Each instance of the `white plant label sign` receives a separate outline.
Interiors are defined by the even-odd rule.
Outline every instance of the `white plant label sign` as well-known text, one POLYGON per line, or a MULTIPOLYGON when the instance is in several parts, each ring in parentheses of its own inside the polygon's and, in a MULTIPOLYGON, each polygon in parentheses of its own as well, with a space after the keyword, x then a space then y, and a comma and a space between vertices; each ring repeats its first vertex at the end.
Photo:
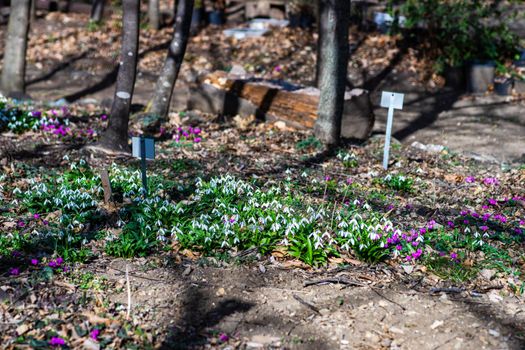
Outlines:
POLYGON ((387 124, 386 128, 385 141, 383 163, 383 167, 385 170, 388 168, 388 164, 390 147, 392 128, 393 123, 394 109, 402 110, 404 98, 404 94, 384 91, 382 94, 381 99, 380 106, 384 108, 388 108, 387 124))
MULTIPOLYGON (((154 139, 150 138, 143 138, 144 142, 144 150, 145 158, 151 160, 155 159, 155 152, 154 139)), ((142 156, 141 143, 141 137, 133 137, 132 140, 132 153, 133 157, 137 158, 141 158, 142 156)))

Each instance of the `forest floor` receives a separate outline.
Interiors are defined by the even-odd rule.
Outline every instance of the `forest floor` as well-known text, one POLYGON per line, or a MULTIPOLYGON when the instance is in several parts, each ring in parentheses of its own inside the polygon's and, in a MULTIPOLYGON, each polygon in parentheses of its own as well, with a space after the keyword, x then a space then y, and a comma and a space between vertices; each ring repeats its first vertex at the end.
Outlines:
MULTIPOLYGON (((379 107, 380 91, 397 91, 405 94, 405 105, 403 111, 396 111, 393 129, 394 137, 406 144, 416 142, 441 145, 457 150, 482 155, 487 159, 508 163, 523 161, 525 145, 525 118, 522 112, 525 103, 521 95, 502 97, 494 94, 472 95, 443 86, 443 80, 432 76, 431 62, 421 58, 416 48, 404 48, 399 38, 375 33, 365 33, 353 30, 351 35, 352 53, 349 68, 349 84, 370 90, 377 121, 374 132, 383 134, 387 111, 379 107)), ((120 34, 118 17, 114 17, 101 27, 89 26, 85 15, 52 13, 37 21, 32 29, 28 57, 28 94, 38 100, 47 101, 63 100, 110 108, 117 69, 115 61, 119 53, 120 34)), ((174 96, 173 111, 185 110, 189 94, 188 87, 202 74, 239 65, 257 77, 269 79, 283 79, 289 82, 309 86, 313 84, 315 73, 316 34, 308 31, 284 29, 276 30, 261 38, 238 40, 223 37, 222 29, 207 28, 191 40, 174 96)), ((133 101, 138 109, 148 104, 152 96, 157 75, 164 60, 166 47, 171 37, 171 28, 165 28, 158 32, 146 29, 141 31, 139 69, 133 101)))
MULTIPOLYGON (((525 171, 522 158, 525 131, 520 95, 502 99, 492 96, 463 96, 441 88, 415 69, 420 64, 412 50, 394 67, 388 67, 398 52, 394 38, 371 34, 354 53, 353 84, 371 87, 376 97, 379 90, 398 87, 401 80, 408 92, 406 112, 400 113, 395 132, 404 144, 394 143, 390 171, 381 170, 382 138, 377 136, 362 145, 345 144, 337 153, 325 153, 310 133, 264 123, 220 119, 197 113, 172 113, 172 124, 159 136, 157 160, 148 165, 155 197, 189 207, 203 198, 194 192, 197 177, 209 181, 227 174, 265 190, 275 184, 290 192, 274 198, 299 210, 307 203, 320 212, 328 208, 320 221, 332 223, 350 210, 363 216, 363 225, 376 216, 407 235, 421 237, 422 256, 415 241, 406 240, 398 256, 394 247, 388 248, 389 256, 377 263, 365 263, 379 253, 352 242, 352 249, 323 252, 315 248, 311 258, 305 250, 296 256, 281 243, 262 253, 248 247, 206 247, 206 242, 169 241, 151 249, 130 248, 116 238, 126 234, 119 222, 138 223, 124 214, 132 204, 125 196, 109 206, 96 191, 99 170, 110 167, 112 184, 127 192, 125 186, 138 186, 137 161, 126 156, 96 156, 81 148, 103 130, 107 122, 102 117, 113 94, 114 60, 118 52, 118 30, 87 29, 87 21, 74 15, 53 14, 35 26, 30 48, 29 95, 47 102, 67 98, 69 129, 64 137, 42 130, 0 134, 0 256, 0 331, 4 348, 44 348, 64 342, 63 348, 328 349, 521 349, 525 347, 525 263, 523 231, 525 227, 525 171), (81 207, 84 194, 96 202, 86 204, 87 215, 53 201, 66 193, 81 207), (175 142, 171 135, 180 135, 177 126, 199 128, 200 142, 175 142), (409 145, 412 141, 445 145, 450 147, 424 150, 409 145), (135 249, 146 256, 124 259, 128 249, 135 249), (83 160, 88 164, 79 172, 70 166, 83 160), (392 72, 375 86, 373 77, 392 72), (54 202, 43 208, 43 197, 54 202), (76 234, 64 237, 64 229, 76 234), (474 156, 469 151, 494 157, 474 156)), ((312 84, 315 49, 312 33, 281 32, 248 42, 220 41, 210 29, 191 40, 187 64, 181 75, 180 91, 195 78, 195 72, 212 71, 239 63, 266 78, 285 78, 296 83, 312 84)), ((135 104, 147 105, 164 53, 153 48, 169 39, 169 29, 157 34, 144 30, 142 56, 135 104)), ((60 107, 37 106, 42 112, 66 114, 60 107)), ((150 225, 166 219, 157 208, 150 225)), ((267 207, 257 219, 272 213, 267 207)))

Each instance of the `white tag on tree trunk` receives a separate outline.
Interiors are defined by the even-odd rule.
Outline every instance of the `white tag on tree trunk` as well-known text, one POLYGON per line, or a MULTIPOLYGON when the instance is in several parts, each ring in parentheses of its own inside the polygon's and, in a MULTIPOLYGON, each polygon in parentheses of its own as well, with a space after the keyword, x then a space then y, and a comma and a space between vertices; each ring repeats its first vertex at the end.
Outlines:
POLYGON ((384 154, 383 161, 383 168, 386 170, 388 167, 389 154, 391 137, 392 130, 394 109, 402 110, 403 106, 404 94, 384 91, 386 92, 382 92, 380 107, 388 108, 388 113, 386 130, 385 139, 384 154))

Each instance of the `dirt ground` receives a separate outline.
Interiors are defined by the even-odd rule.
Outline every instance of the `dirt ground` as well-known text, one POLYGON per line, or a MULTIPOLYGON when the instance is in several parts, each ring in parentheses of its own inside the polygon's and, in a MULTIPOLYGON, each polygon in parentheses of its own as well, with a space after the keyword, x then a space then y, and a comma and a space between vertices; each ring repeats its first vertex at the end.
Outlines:
MULTIPOLYGON (((423 143, 443 145, 455 151, 467 152, 476 155, 484 155, 486 159, 499 162, 524 162, 525 126, 524 102, 522 96, 504 97, 489 94, 473 96, 448 88, 429 87, 417 79, 424 69, 412 66, 413 54, 399 55, 399 50, 385 37, 372 37, 362 43, 367 34, 354 33, 356 52, 352 60, 350 78, 353 84, 370 90, 377 120, 374 133, 383 133, 385 128, 386 110, 379 107, 380 91, 394 91, 406 94, 404 109, 396 112, 393 129, 395 138, 408 145, 416 141, 423 143)), ((118 53, 119 32, 115 30, 96 32, 86 32, 87 20, 86 15, 65 15, 53 14, 51 19, 40 18, 33 26, 32 32, 34 43, 44 47, 30 52, 31 58, 27 70, 28 94, 36 99, 101 104, 107 108, 111 105, 117 69, 113 62, 118 53), (61 37, 56 36, 62 29, 66 34, 61 37), (64 52, 56 52, 55 47, 64 48, 64 52)), ((280 33, 258 41, 237 42, 232 49, 217 29, 207 29, 189 44, 186 64, 183 68, 174 95, 172 111, 185 110, 188 93, 187 84, 195 79, 197 73, 223 68, 235 63, 245 65, 262 66, 271 72, 273 66, 287 66, 287 70, 277 77, 304 84, 310 83, 314 76, 315 36, 307 32, 296 35, 282 44, 283 37, 280 33), (262 44, 269 50, 276 50, 262 57, 249 53, 262 44), (282 52, 277 49, 280 45, 287 48, 282 52), (245 46, 247 53, 239 53, 245 46)), ((170 37, 170 29, 165 29, 158 34, 147 32, 141 40, 141 49, 139 69, 133 102, 139 106, 145 106, 151 98, 157 75, 164 58, 164 49, 170 37)), ((4 34, 3 27, 0 36, 4 34)))
MULTIPOLYGON (((322 272, 309 272, 285 268, 280 264, 269 260, 255 265, 226 267, 200 266, 190 263, 181 264, 174 268, 150 268, 145 259, 129 266, 131 276, 133 312, 141 315, 151 330, 162 329, 169 323, 171 332, 162 349, 191 348, 207 341, 211 334, 227 333, 236 339, 229 344, 243 344, 245 349, 505 349, 521 349, 525 346, 523 301, 510 297, 500 297, 496 290, 480 294, 463 292, 458 294, 436 293, 429 292, 435 281, 416 272, 409 275, 401 269, 381 265, 373 267, 359 266, 322 272), (337 278, 353 281, 357 285, 332 284, 304 286, 305 282, 322 280, 327 278, 337 278)), ((98 273, 119 284, 124 285, 125 260, 99 261, 95 268, 98 273)), ((123 292, 110 297, 116 302, 127 303, 127 294, 123 292)))

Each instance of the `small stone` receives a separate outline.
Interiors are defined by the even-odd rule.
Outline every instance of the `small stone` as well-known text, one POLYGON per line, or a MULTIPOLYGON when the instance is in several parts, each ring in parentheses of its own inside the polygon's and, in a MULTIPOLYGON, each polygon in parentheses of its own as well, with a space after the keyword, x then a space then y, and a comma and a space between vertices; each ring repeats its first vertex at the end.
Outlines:
POLYGON ((433 330, 443 325, 444 323, 444 321, 439 320, 435 320, 437 321, 434 321, 432 325, 429 327, 433 330))
POLYGON ((189 276, 187 275, 191 274, 192 270, 192 268, 193 267, 189 266, 183 271, 182 275, 185 276, 189 276))
POLYGON ((88 350, 100 350, 100 344, 92 339, 86 339, 83 344, 83 349, 88 350))
POLYGON ((216 293, 217 296, 221 297, 225 295, 225 289, 221 287, 221 288, 218 289, 216 293))
POLYGON ((263 344, 251 341, 246 343, 246 350, 255 349, 261 349, 265 346, 263 344))
POLYGON ((480 275, 485 278, 485 279, 490 280, 493 278, 496 273, 497 272, 493 269, 483 269, 482 271, 481 269, 480 275))
POLYGON ((488 332, 488 333, 494 337, 499 337, 500 335, 500 334, 497 330, 493 329, 489 329, 488 332))
POLYGON ((389 330, 391 333, 400 334, 404 334, 404 331, 401 329, 397 327, 393 326, 392 327, 391 326, 389 330))
POLYGON ((25 334, 29 329, 29 327, 25 324, 23 324, 21 325, 16 328, 16 332, 19 336, 25 334))
POLYGON ((258 269, 259 267, 259 271, 262 273, 265 273, 266 271, 266 269, 264 265, 260 264, 259 263, 258 269))
POLYGON ((319 313, 323 316, 327 316, 331 313, 329 309, 325 308, 321 309, 320 308, 319 313))
POLYGON ((388 338, 386 338, 382 340, 381 344, 382 346, 387 348, 391 346, 392 342, 392 340, 388 338))
POLYGON ((401 266, 403 269, 405 273, 410 274, 413 272, 414 268, 414 266, 412 265, 401 265, 401 266))

